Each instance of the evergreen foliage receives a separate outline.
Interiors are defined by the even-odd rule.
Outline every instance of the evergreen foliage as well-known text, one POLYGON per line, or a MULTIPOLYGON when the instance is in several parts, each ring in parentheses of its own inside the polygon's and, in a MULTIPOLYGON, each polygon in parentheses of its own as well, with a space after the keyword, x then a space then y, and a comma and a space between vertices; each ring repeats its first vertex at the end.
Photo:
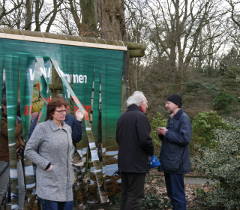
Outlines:
POLYGON ((209 147, 211 148, 215 147, 216 143, 215 139, 214 138, 214 130, 217 129, 228 129, 229 125, 225 122, 221 116, 216 113, 218 112, 211 111, 209 112, 201 112, 197 114, 194 118, 192 123, 193 133, 193 138, 192 136, 193 141, 192 146, 196 148, 200 147, 204 149, 209 147))
POLYGON ((150 194, 146 195, 143 201, 144 210, 145 209, 155 209, 153 210, 160 209, 169 209, 171 206, 169 199, 166 197, 159 197, 161 196, 154 194, 156 193, 148 193, 150 194))
POLYGON ((210 191, 206 192, 202 191, 198 191, 198 203, 204 208, 208 207, 208 209, 217 209, 240 210, 240 178, 239 174, 240 170, 240 131, 239 127, 240 125, 240 121, 236 122, 231 121, 231 130, 219 129, 215 131, 215 140, 217 143, 214 148, 207 148, 203 151, 203 155, 199 162, 197 166, 199 171, 203 173, 210 179, 211 179, 217 182, 210 191))
POLYGON ((158 149, 160 145, 160 141, 158 135, 156 131, 158 127, 165 127, 166 125, 167 120, 164 117, 160 112, 157 112, 152 119, 150 123, 151 123, 151 136, 153 140, 155 146, 157 146, 154 148, 158 149))
POLYGON ((214 98, 213 102, 213 106, 216 111, 218 111, 226 113, 230 112, 231 104, 234 104, 232 103, 237 102, 237 98, 230 94, 225 92, 221 92, 214 98))

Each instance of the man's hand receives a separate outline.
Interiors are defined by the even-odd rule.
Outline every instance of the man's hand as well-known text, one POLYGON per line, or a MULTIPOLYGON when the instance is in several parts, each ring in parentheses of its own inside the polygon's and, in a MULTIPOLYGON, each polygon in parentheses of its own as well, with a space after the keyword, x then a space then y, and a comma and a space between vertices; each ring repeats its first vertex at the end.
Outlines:
POLYGON ((157 129, 157 133, 160 135, 166 136, 164 135, 167 133, 168 129, 164 127, 160 127, 158 128, 157 129))

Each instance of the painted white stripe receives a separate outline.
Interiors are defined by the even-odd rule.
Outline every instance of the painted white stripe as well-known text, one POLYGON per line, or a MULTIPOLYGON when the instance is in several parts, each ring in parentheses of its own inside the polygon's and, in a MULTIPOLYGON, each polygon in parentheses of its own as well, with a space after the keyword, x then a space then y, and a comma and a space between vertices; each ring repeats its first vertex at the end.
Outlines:
POLYGON ((91 150, 91 160, 94 161, 99 161, 97 150, 91 150))
POLYGON ((9 147, 12 147, 16 145, 16 143, 9 143, 9 147))
MULTIPOLYGON (((7 110, 9 108, 13 108, 17 106, 15 105, 7 105, 7 110)), ((8 115, 8 117, 9 117, 9 116, 8 115)))
POLYGON ((92 130, 91 127, 87 127, 86 129, 87 131, 91 131, 92 130))
POLYGON ((16 208, 16 210, 20 208, 19 207, 18 205, 11 205, 11 210, 15 210, 16 208))
POLYGON ((104 153, 106 154, 104 155, 109 156, 114 156, 118 154, 118 151, 108 151, 104 153))
POLYGON ((28 176, 34 176, 34 172, 32 164, 31 166, 26 166, 25 169, 25 175, 28 176))
POLYGON ((35 183, 33 184, 26 184, 26 188, 29 189, 33 188, 37 185, 35 183))
POLYGON ((52 38, 36 37, 24 35, 10 34, 4 33, 0 33, 0 38, 10 39, 28 41, 37 42, 48 43, 66 45, 79 46, 83 47, 98 48, 116 50, 127 51, 127 47, 126 46, 122 46, 105 44, 96 43, 84 42, 67 40, 55 39, 52 38))
POLYGON ((87 154, 88 150, 88 147, 83 147, 85 148, 79 149, 77 151, 80 155, 81 157, 87 154))
POLYGON ((109 176, 112 176, 118 169, 118 165, 116 164, 111 164, 109 165, 105 165, 103 168, 103 173, 109 176))
POLYGON ((10 178, 16 179, 17 177, 17 169, 14 169, 10 168, 10 178))
POLYGON ((89 143, 90 150, 91 149, 96 148, 96 146, 95 142, 93 142, 89 143))
POLYGON ((97 169, 94 167, 93 167, 89 170, 94 173, 99 173, 103 171, 101 169, 97 169))

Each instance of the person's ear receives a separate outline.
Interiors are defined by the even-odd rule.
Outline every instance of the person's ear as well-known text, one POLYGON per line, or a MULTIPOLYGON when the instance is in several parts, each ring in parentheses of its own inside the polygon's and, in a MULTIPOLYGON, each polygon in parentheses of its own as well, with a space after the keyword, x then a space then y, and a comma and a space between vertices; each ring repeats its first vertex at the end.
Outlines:
POLYGON ((143 109, 143 105, 142 103, 139 107, 140 111, 144 112, 142 111, 145 111, 143 109))

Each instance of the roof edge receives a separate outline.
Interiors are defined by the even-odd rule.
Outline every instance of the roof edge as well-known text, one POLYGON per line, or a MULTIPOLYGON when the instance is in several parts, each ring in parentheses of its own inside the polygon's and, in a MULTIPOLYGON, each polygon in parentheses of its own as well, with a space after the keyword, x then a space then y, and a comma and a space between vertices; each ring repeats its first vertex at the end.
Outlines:
POLYGON ((146 47, 146 45, 138 43, 131 42, 127 42, 116 40, 108 40, 90 37, 86 37, 67 35, 56 34, 44 32, 39 32, 23 30, 4 28, 0 30, 0 38, 14 39, 30 41, 39 42, 50 43, 70 45, 77 46, 89 47, 107 49, 126 51, 128 50, 128 53, 130 57, 140 57, 144 56, 146 47))
POLYGON ((123 42, 111 42, 103 40, 100 40, 92 38, 85 38, 74 36, 64 35, 60 35, 48 33, 36 32, 20 30, 10 29, 0 29, 0 38, 11 39, 22 40, 26 41, 39 42, 57 44, 88 47, 96 48, 109 49, 116 50, 127 51, 127 47, 125 46, 123 42))

